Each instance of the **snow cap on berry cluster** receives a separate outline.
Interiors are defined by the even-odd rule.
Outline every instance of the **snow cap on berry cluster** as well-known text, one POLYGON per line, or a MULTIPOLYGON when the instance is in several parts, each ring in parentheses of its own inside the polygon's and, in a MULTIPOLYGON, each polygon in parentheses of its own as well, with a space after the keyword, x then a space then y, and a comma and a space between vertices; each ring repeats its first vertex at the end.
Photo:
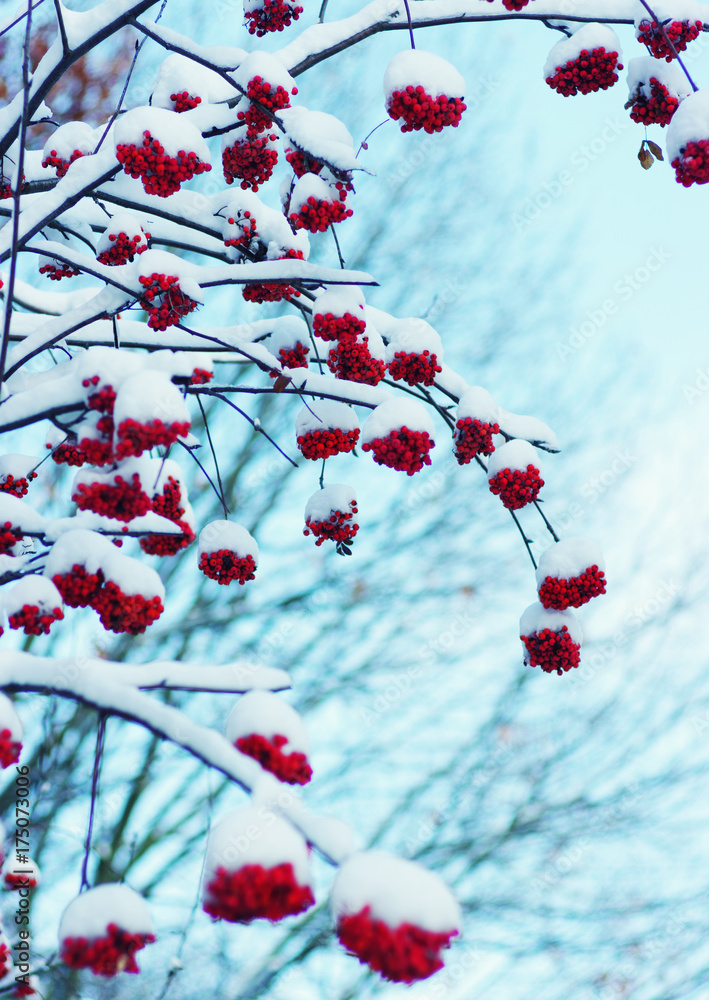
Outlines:
POLYGON ((421 354, 425 351, 435 355, 440 364, 443 354, 443 347, 440 336, 434 328, 422 318, 415 318, 400 319, 391 327, 388 333, 389 339, 385 355, 387 363, 391 362, 397 352, 421 354))
POLYGON ((20 888, 26 884, 25 879, 30 882, 30 887, 35 888, 40 884, 41 878, 41 871, 37 863, 31 858, 22 864, 22 873, 20 874, 13 870, 18 867, 15 857, 11 855, 6 861, 4 867, 3 872, 5 887, 11 889, 16 888, 20 888))
POLYGON ((505 469, 524 472, 531 463, 541 474, 542 464, 534 447, 525 440, 513 440, 498 447, 489 458, 488 467, 488 477, 492 478, 505 469))
MULTIPOLYGON (((250 213, 249 218, 256 219, 256 230, 259 242, 267 248, 267 260, 280 259, 288 249, 300 250, 305 260, 309 257, 310 246, 307 234, 301 230, 294 234, 288 222, 282 213, 268 206, 253 192, 240 189, 236 189, 225 204, 219 208, 219 213, 223 218, 222 229, 224 241, 240 238, 244 231, 238 223, 246 218, 245 213, 250 213), (230 224, 229 219, 235 220, 230 224)), ((230 252, 236 261, 242 257, 238 247, 229 247, 230 252)))
POLYGON ((546 629, 559 633, 565 626, 570 637, 579 646, 583 640, 583 629, 575 614, 570 610, 560 610, 545 609, 540 602, 535 602, 524 611, 520 619, 519 627, 521 636, 528 636, 546 629))
POLYGON ((101 346, 93 346, 74 357, 70 365, 75 368, 77 378, 82 384, 84 380, 98 376, 99 381, 97 385, 91 384, 83 387, 86 396, 92 395, 101 384, 111 384, 115 390, 121 382, 130 375, 140 370, 145 362, 145 356, 125 350, 101 346))
POLYGON ((101 569, 106 580, 115 583, 126 596, 140 595, 148 599, 158 596, 164 602, 165 590, 158 573, 140 561, 120 552, 109 539, 91 530, 77 529, 63 533, 53 545, 45 564, 44 575, 50 579, 57 575, 71 573, 74 565, 81 565, 89 574, 96 574, 101 569))
POLYGON ((649 99, 651 95, 650 79, 655 78, 658 82, 666 87, 670 94, 682 100, 692 92, 685 75, 675 62, 668 63, 663 60, 654 59, 651 55, 630 59, 628 66, 627 80, 630 99, 639 92, 645 97, 649 99))
POLYGON ((325 399, 315 401, 310 405, 302 407, 296 419, 296 438, 314 431, 331 430, 338 429, 346 433, 358 429, 359 423, 353 407, 348 404, 338 401, 325 399))
MULTIPOLYGON (((0 732, 7 729, 10 733, 11 742, 22 743, 24 732, 22 723, 11 701, 4 693, 0 692, 0 732)), ((0 841, 0 847, 2 847, 2 841, 0 841)))
POLYGON ((120 212, 113 216, 104 232, 99 239, 96 249, 97 256, 109 250, 114 246, 118 234, 123 233, 132 241, 135 248, 134 253, 144 252, 144 248, 147 248, 147 242, 141 220, 132 212, 120 212))
POLYGON ((552 545, 546 549, 540 558, 536 574, 537 583, 539 587, 548 576, 559 579, 571 579, 582 575, 589 567, 596 565, 601 572, 605 572, 605 562, 600 549, 594 541, 581 537, 573 537, 561 541, 552 545))
POLYGON ((251 556, 257 566, 259 559, 259 549, 256 541, 246 528, 234 522, 226 520, 214 520, 205 526, 200 533, 198 545, 199 556, 225 550, 233 552, 240 558, 251 556))
POLYGON ((20 532, 43 533, 47 525, 46 519, 26 503, 17 497, 5 492, 0 492, 0 525, 10 522, 13 528, 19 529, 20 532))
POLYGON ((680 157, 685 146, 690 142, 696 142, 709 140, 709 89, 702 89, 690 95, 681 103, 668 127, 666 140, 669 163, 680 157))
POLYGON ((302 886, 311 886, 311 879, 306 840, 289 822, 264 806, 249 805, 226 814, 211 830, 207 846, 203 878, 204 892, 220 867, 234 872, 247 865, 260 865, 267 869, 288 863, 292 864, 296 880, 302 886))
POLYGON ((199 130, 181 115, 173 111, 162 108, 150 107, 140 107, 127 112, 118 119, 112 131, 112 138, 116 145, 131 145, 142 146, 145 131, 150 132, 152 138, 158 140, 163 147, 167 156, 174 157, 181 151, 194 153, 201 162, 210 163, 209 149, 199 130))
POLYGON ((395 91, 405 91, 408 86, 422 86, 427 94, 433 97, 464 98, 466 87, 464 78, 452 64, 438 55, 419 49, 406 49, 396 54, 390 61, 385 72, 383 82, 385 97, 387 102, 395 91))
POLYGON ((320 176, 312 173, 307 173, 297 179, 290 195, 289 208, 289 214, 298 213, 308 202, 309 198, 313 198, 318 201, 329 202, 335 202, 339 200, 339 196, 335 188, 320 176))
POLYGON ((177 277, 180 290, 192 300, 199 303, 203 303, 203 296, 202 289, 194 278, 195 268, 192 264, 166 251, 151 249, 139 256, 137 273, 139 277, 148 277, 154 273, 177 277))
POLYGON ((568 38, 564 38, 552 47, 544 64, 543 75, 544 79, 554 76, 556 70, 578 59, 583 50, 591 51, 600 48, 604 48, 606 52, 618 52, 618 62, 622 62, 622 52, 619 39, 615 32, 608 26, 597 22, 591 22, 583 25, 568 38))
POLYGON ((3 605, 8 616, 13 615, 21 611, 24 606, 30 606, 37 607, 40 614, 51 614, 56 608, 63 609, 63 599, 53 582, 45 576, 33 574, 21 579, 7 592, 3 596, 3 605))
POLYGON ((28 478, 38 464, 38 460, 36 457, 19 454, 5 454, 0 456, 0 490, 7 481, 8 476, 12 476, 14 481, 22 479, 28 480, 28 478))
POLYGON ((362 443, 368 443, 379 438, 383 438, 404 426, 413 431, 426 432, 433 441, 434 437, 434 424, 427 410, 419 403, 412 399, 398 398, 388 400, 378 405, 371 413, 365 422, 362 432, 362 443))
POLYGON ((165 424, 190 424, 190 416, 183 396, 178 387, 171 381, 170 376, 166 371, 145 369, 130 376, 119 387, 114 406, 114 422, 117 432, 124 420, 132 420, 142 424, 148 424, 152 421, 158 420, 165 424))
POLYGON ((333 885, 331 897, 331 907, 336 920, 342 916, 359 913, 364 907, 369 907, 371 918, 382 921, 393 929, 404 923, 413 924, 425 930, 438 933, 456 931, 460 927, 461 915, 459 904, 450 890, 440 877, 416 863, 381 851, 366 851, 353 855, 340 869, 333 885))
POLYGON ((252 51, 245 58, 231 76, 237 84, 246 90, 250 81, 258 76, 271 85, 271 89, 275 90, 280 86, 290 94, 296 86, 295 81, 286 68, 284 64, 278 56, 264 51, 252 51))
MULTIPOLYGON (((704 13, 703 4, 698 4, 696 0, 654 0, 650 5, 659 22, 688 21, 701 20, 704 13)), ((636 29, 644 21, 650 21, 650 16, 644 7, 639 2, 634 21, 636 29)))
POLYGON ((468 386, 460 396, 457 415, 459 420, 468 418, 490 424, 500 423, 500 408, 491 395, 486 389, 478 386, 468 386))
POLYGON ((356 169, 363 169, 356 158, 352 136, 342 121, 334 116, 320 111, 311 111, 299 104, 298 106, 280 111, 279 117, 286 130, 284 141, 309 154, 313 159, 326 164, 339 173, 348 173, 356 169))
POLYGON ((108 931, 109 924, 115 924, 118 928, 131 934, 149 935, 154 933, 150 911, 147 903, 142 896, 125 884, 112 884, 108 883, 89 889, 73 900, 65 909, 60 920, 58 935, 60 944, 67 938, 85 938, 89 940, 105 936, 108 931))
POLYGON ((267 339, 267 347, 277 358, 281 349, 291 350, 299 343, 303 344, 309 352, 310 336, 307 323, 297 316, 286 316, 278 318, 276 328, 267 339))
POLYGON ((151 106, 173 110, 175 104, 170 95, 186 93, 193 98, 199 97, 202 105, 233 99, 239 93, 225 80, 213 71, 178 53, 170 53, 161 63, 151 98, 151 106))
POLYGON ((71 160, 73 154, 78 151, 83 155, 92 154, 100 138, 100 134, 83 121, 73 121, 64 124, 57 128, 47 140, 42 153, 42 160, 54 155, 67 163, 71 160))
POLYGON ((361 289, 356 286, 342 286, 323 289, 317 294, 312 306, 313 316, 325 316, 329 314, 340 319, 348 313, 364 321, 365 298, 361 289))
POLYGON ((347 484, 328 484, 314 493, 307 501, 304 514, 305 522, 320 522, 329 520, 331 514, 338 510, 344 513, 352 509, 352 505, 357 506, 357 499, 355 490, 347 484))
POLYGON ((269 740, 278 735, 286 737, 287 743, 280 748, 284 754, 296 752, 308 755, 310 751, 310 739, 301 717, 296 710, 281 697, 270 692, 262 691, 251 691, 239 698, 233 707, 226 721, 225 728, 225 735, 228 741, 233 744, 241 737, 258 734, 269 740))

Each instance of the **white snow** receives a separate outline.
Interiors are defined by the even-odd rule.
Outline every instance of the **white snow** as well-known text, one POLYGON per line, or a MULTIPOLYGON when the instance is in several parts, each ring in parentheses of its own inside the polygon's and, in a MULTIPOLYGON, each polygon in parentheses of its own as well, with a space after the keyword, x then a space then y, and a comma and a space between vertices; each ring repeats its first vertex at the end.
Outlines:
POLYGON ((357 169, 363 169, 356 158, 352 137, 344 124, 335 116, 319 111, 312 111, 299 104, 298 106, 280 111, 278 116, 286 131, 286 146, 290 144, 300 150, 309 153, 312 157, 320 162, 326 163, 338 171, 347 172, 357 169))
POLYGON ((312 197, 317 201, 332 202, 338 200, 337 191, 332 187, 321 176, 311 173, 307 173, 296 180, 290 196, 289 209, 289 214, 298 213, 302 207, 308 203, 308 199, 312 197))
POLYGON ((332 400, 314 400, 306 406, 303 406, 296 419, 296 438, 306 434, 311 431, 334 429, 338 428, 344 432, 356 430, 359 426, 357 416, 353 408, 348 404, 332 400))
POLYGON ((281 318, 277 328, 272 332, 267 341, 268 347, 277 358, 281 349, 293 349, 299 342, 310 352, 310 333, 306 322, 298 317, 294 316, 286 316, 281 318))
POLYGON ((62 534, 52 547, 45 564, 44 575, 50 579, 55 575, 69 573, 75 564, 83 566, 88 573, 95 574, 101 568, 107 581, 114 581, 127 596, 141 595, 149 599, 156 595, 164 602, 165 590, 158 574, 139 560, 123 554, 106 538, 93 531, 79 529, 62 534))
POLYGON ((60 126, 48 139, 44 146, 42 158, 46 159, 50 154, 56 155, 67 162, 71 159, 72 154, 77 150, 83 154, 92 154, 99 140, 101 134, 82 121, 72 121, 60 126))
POLYGON ((476 419, 484 423, 492 424, 499 423, 499 407, 487 390, 478 386, 469 386, 460 396, 457 415, 459 419, 476 419))
POLYGON ((233 745, 241 737, 258 734, 270 740, 277 735, 286 736, 287 742, 281 749, 284 754, 296 752, 308 755, 310 751, 310 739, 301 717, 296 710, 279 696, 266 691, 251 691, 240 697, 231 710, 225 724, 225 736, 233 745))
MULTIPOLYGON (((237 188, 232 192, 228 192, 228 200, 214 208, 223 218, 222 230, 224 240, 240 237, 244 231, 238 222, 252 216, 256 219, 258 239, 267 246, 267 260, 275 260, 283 256, 286 250, 291 248, 302 251, 307 261, 310 251, 309 240, 304 230, 300 230, 295 235, 281 211, 268 207, 255 193, 237 188), (227 221, 231 218, 235 220, 232 225, 227 221)), ((238 248, 229 247, 229 251, 237 261, 242 256, 238 248)), ((236 136, 243 139, 243 131, 236 136)))
POLYGON ((4 693, 0 692, 0 731, 7 729, 10 731, 10 738, 12 742, 22 742, 24 731, 22 723, 11 701, 4 693))
POLYGON ((560 632, 565 625, 573 641, 580 645, 583 640, 583 630, 575 614, 570 610, 558 611, 544 608, 541 603, 535 602, 524 611, 521 617, 519 626, 520 636, 530 636, 543 630, 548 629, 554 632, 560 632))
POLYGON ((50 613, 56 608, 63 609, 63 598, 49 577, 33 574, 24 577, 12 586, 10 590, 3 594, 3 604, 8 616, 20 611, 25 605, 38 607, 40 613, 50 613))
POLYGON ((423 405, 412 399, 404 398, 397 398, 388 400, 378 405, 368 417, 363 427, 361 440, 363 444, 388 435, 394 430, 398 430, 405 426, 410 430, 416 431, 427 432, 432 440, 434 439, 434 425, 430 415, 423 405))
POLYGON ((0 492, 0 526, 10 521, 12 526, 24 532, 35 533, 43 533, 47 524, 46 519, 22 500, 8 493, 0 492))
POLYGON ((425 350, 431 354, 435 354, 440 364, 443 356, 443 347, 441 339, 436 330, 424 320, 419 318, 399 319, 389 331, 389 343, 386 349, 386 360, 388 364, 393 360, 396 353, 402 351, 407 353, 422 354, 425 350))
POLYGON ((192 97, 200 96, 202 104, 229 100, 237 97, 237 91, 226 80, 202 65, 179 53, 170 53, 160 66, 151 99, 151 106, 172 110, 174 105, 171 99, 171 94, 187 92, 192 97))
POLYGON ((278 56, 262 51, 251 51, 231 75, 235 82, 246 91, 251 80, 257 76, 270 83, 273 92, 279 85, 291 95, 296 83, 278 56))
POLYGON ((5 454, 0 456, 0 482, 4 483, 8 475, 12 475, 15 480, 19 478, 27 478, 37 465, 38 461, 37 457, 18 454, 5 454))
POLYGON ((137 267, 137 275, 149 277, 154 273, 177 277, 180 290, 186 295, 198 303, 203 303, 203 295, 199 284, 195 277, 198 272, 194 265, 166 251, 150 249, 139 256, 134 263, 137 267))
POLYGON ((585 570, 594 565, 598 566, 599 570, 605 571, 605 562, 600 549, 594 541, 580 536, 566 539, 554 544, 544 551, 540 559, 536 575, 537 584, 541 585, 548 576, 560 579, 568 579, 580 576, 585 570))
MULTIPOLYGON (((705 8, 698 8, 697 0, 652 0, 650 6, 660 22, 670 20, 675 21, 701 20, 706 13, 705 8)), ((635 23, 636 28, 644 21, 649 23, 651 19, 646 9, 638 2, 635 23)), ((636 32, 636 38, 640 34, 636 32)))
POLYGON ((152 137, 160 142, 168 156, 175 157, 180 152, 194 152, 199 160, 206 163, 210 162, 209 149, 199 130, 180 114, 167 109, 151 107, 140 107, 127 112, 118 119, 112 130, 112 137, 116 146, 120 144, 134 144, 139 147, 142 145, 145 131, 149 131, 152 137))
POLYGON ((212 553, 223 549, 234 552, 240 559, 250 555, 258 566, 259 556, 259 550, 256 541, 246 528, 236 523, 226 520, 214 520, 205 526, 200 533, 198 544, 199 555, 212 553))
POLYGON ((343 513, 351 512, 351 505, 357 506, 357 499, 355 491, 352 487, 346 484, 328 484, 314 493, 308 500, 306 504, 304 516, 305 521, 319 522, 329 520, 330 515, 338 510, 343 513))
POLYGON ((142 896, 125 884, 107 883, 87 890, 74 899, 65 909, 60 921, 58 934, 60 945, 67 938, 81 937, 90 940, 105 936, 110 923, 116 924, 120 929, 129 933, 146 935, 154 933, 152 921, 148 904, 142 896))
POLYGON ((112 217, 105 231, 101 236, 97 245, 97 255, 111 248, 115 242, 115 238, 118 234, 123 233, 130 238, 139 236, 140 240, 136 246, 136 250, 148 245, 145 236, 145 230, 140 219, 132 212, 120 212, 112 217))
POLYGON ((684 74, 675 61, 668 63, 664 60, 658 60, 651 56, 644 56, 631 59, 628 65, 627 80, 629 93, 629 97, 634 97, 638 90, 648 99, 651 95, 650 79, 654 78, 666 87, 671 94, 682 99, 691 94, 691 88, 684 74))
POLYGON ((542 469, 541 462, 533 446, 524 440, 513 440, 496 448, 488 460, 488 475, 491 479, 499 472, 507 468, 513 471, 525 471, 530 464, 534 466, 541 475, 542 469))
POLYGON ((252 804, 233 811, 225 816, 212 828, 207 845, 203 880, 204 892, 220 866, 233 872, 247 865, 261 865, 267 870, 283 863, 292 863, 296 880, 302 886, 311 886, 311 880, 306 842, 300 833, 289 823, 266 806, 258 806, 252 804))
POLYGON ((328 288, 318 293, 312 304, 312 316, 331 316, 335 318, 341 318, 348 314, 353 315, 364 322, 365 297, 361 290, 355 286, 328 288))
POLYGON ((709 140, 709 89, 702 89, 690 95, 680 104, 667 128, 666 142, 668 159, 671 163, 682 154, 682 151, 689 141, 709 140))
POLYGON ((462 917, 459 905, 452 892, 439 876, 416 863, 381 851, 366 851, 353 855, 341 868, 334 882, 331 895, 331 907, 336 920, 342 915, 356 914, 369 905, 371 918, 381 920, 394 930, 403 923, 411 923, 425 930, 436 933, 452 932, 460 927, 462 917))
POLYGON ((114 406, 114 420, 116 431, 124 420, 132 419, 142 423, 159 420, 166 424, 177 423, 190 423, 190 416, 183 396, 178 387, 171 381, 170 376, 166 371, 145 369, 130 376, 119 386, 114 406))
POLYGON ((465 94, 466 86, 464 78, 452 64, 438 55, 419 49, 404 49, 391 58, 385 73, 383 82, 385 98, 388 102, 394 91, 405 91, 407 86, 422 86, 427 94, 433 97, 445 96, 462 99, 465 94))
POLYGON ((543 75, 545 79, 554 75, 557 69, 564 66, 571 61, 575 61, 583 50, 590 51, 599 48, 603 48, 608 52, 618 52, 618 62, 622 62, 622 52, 619 39, 615 32, 607 25, 596 22, 583 24, 570 38, 564 38, 552 47, 544 64, 543 75))

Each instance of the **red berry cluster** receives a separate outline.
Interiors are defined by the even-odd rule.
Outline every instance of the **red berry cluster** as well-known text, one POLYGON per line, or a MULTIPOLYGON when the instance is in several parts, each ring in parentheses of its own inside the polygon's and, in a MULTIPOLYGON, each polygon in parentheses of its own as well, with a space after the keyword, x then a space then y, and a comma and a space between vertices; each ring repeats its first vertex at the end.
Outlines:
POLYGON ((18 529, 13 527, 11 521, 6 521, 0 528, 0 555, 12 554, 11 550, 16 543, 22 536, 18 529))
MULTIPOLYGON (((5 943, 0 943, 0 979, 6 975, 10 967, 10 954, 11 956, 9 945, 5 943)), ((0 732, 0 740, 2 739, 2 735, 0 732)), ((2 767, 9 766, 4 764, 3 763, 2 767)), ((10 761, 10 763, 14 763, 16 761, 10 761)), ((2 732, 10 732, 6 730, 2 732)))
POLYGON ((324 232, 333 224, 338 223, 353 215, 352 209, 347 208, 344 202, 347 189, 351 189, 351 185, 339 182, 335 185, 339 192, 338 200, 323 200, 310 196, 297 212, 290 213, 289 219, 294 229, 304 229, 312 233, 324 232))
POLYGON ((94 610, 98 612, 101 623, 105 629, 118 633, 127 633, 134 635, 143 633, 148 626, 158 619, 164 610, 160 597, 156 596, 146 599, 142 594, 126 595, 116 583, 108 580, 91 603, 94 610))
MULTIPOLYGON (((531 0, 502 0, 504 6, 508 11, 515 12, 521 11, 531 0)), ((493 0, 488 0, 488 2, 493 2, 493 0)))
POLYGON ((457 420, 454 438, 455 444, 455 455, 459 465, 466 465, 479 454, 490 455, 495 450, 492 440, 493 434, 499 433, 499 425, 495 423, 491 424, 473 418, 468 417, 457 420))
POLYGON ((528 636, 520 636, 526 649, 528 662, 531 667, 539 666, 545 672, 551 673, 555 671, 560 675, 580 665, 580 647, 572 638, 565 624, 558 632, 545 628, 528 636))
POLYGON ((195 385, 201 385, 209 383, 214 378, 214 373, 206 369, 199 368, 195 368, 190 378, 190 384, 195 385))
POLYGON ((5 884, 7 889, 12 890, 18 889, 23 887, 36 888, 37 884, 37 879, 33 876, 29 876, 20 874, 16 874, 12 872, 7 872, 4 877, 5 884))
POLYGON ((325 459, 341 453, 348 453, 353 451, 359 438, 360 432, 358 428, 346 432, 338 428, 325 429, 309 431, 297 438, 297 446, 305 458, 313 460, 325 459))
POLYGON ((86 155, 78 150, 74 150, 68 161, 59 156, 56 150, 51 150, 49 155, 42 162, 42 167, 52 167, 55 169, 57 178, 61 178, 65 176, 71 164, 76 160, 86 155))
POLYGON ((140 456, 144 452, 158 446, 170 447, 179 437, 183 437, 189 432, 190 426, 189 421, 177 421, 167 424, 158 418, 145 422, 140 422, 130 417, 121 422, 117 430, 117 438, 116 455, 118 459, 123 459, 129 456, 140 456))
POLYGON ((679 99, 670 93, 666 86, 661 83, 652 76, 649 81, 651 89, 651 98, 647 98, 639 91, 633 99, 630 116, 633 121, 644 125, 657 124, 663 127, 669 124, 679 104, 679 99))
POLYGON ((174 112, 181 113, 193 109, 199 105, 202 100, 200 96, 191 96, 188 91, 182 91, 170 95, 170 99, 174 104, 174 112))
MULTIPOLYGON (((241 231, 240 235, 234 237, 230 237, 224 240, 225 246, 231 246, 238 247, 247 246, 258 238, 257 223, 255 218, 250 211, 245 211, 238 221, 238 224, 241 231)), ((227 220, 229 225, 236 225, 236 220, 231 217, 227 220)))
POLYGON ((607 52, 605 47, 601 46, 592 50, 582 50, 577 58, 569 61, 563 67, 558 67, 553 75, 546 78, 547 84, 563 96, 573 96, 579 93, 586 94, 610 88, 619 80, 617 70, 623 70, 623 65, 618 62, 618 51, 607 52))
POLYGON ((112 439, 114 426, 112 416, 106 414, 97 421, 96 427, 99 437, 83 437, 79 442, 79 449, 87 463, 100 466, 110 463, 113 459, 112 439))
POLYGON ((246 737, 239 737, 235 744, 236 748, 243 753, 257 760, 265 770, 273 774, 280 780, 286 783, 303 785, 308 783, 312 776, 312 769, 307 761, 306 755, 300 752, 293 752, 286 754, 280 749, 288 742, 287 738, 281 735, 275 735, 270 741, 260 734, 252 734, 246 737))
MULTIPOLYGON (((71 467, 80 467, 87 461, 86 456, 79 447, 75 439, 63 442, 52 451, 52 460, 57 464, 65 464, 71 467)), ((49 449, 52 447, 49 443, 45 446, 49 449)))
MULTIPOLYGON (((0 732, 0 766, 4 769, 18 761, 22 748, 22 744, 12 740, 12 735, 10 730, 6 728, 0 732)), ((4 961, 6 957, 6 953, 0 960, 4 961)))
POLYGON ((122 231, 116 234, 109 234, 109 238, 112 242, 112 246, 101 252, 97 258, 98 262, 110 266, 122 265, 133 261, 136 255, 140 254, 149 248, 146 241, 150 238, 151 233, 144 233, 145 241, 140 233, 130 237, 122 231))
POLYGON ((489 480, 490 492, 500 497, 503 504, 507 509, 514 510, 522 508, 536 499, 544 483, 539 474, 539 470, 534 465, 529 464, 525 471, 519 470, 503 469, 489 480))
POLYGON ((0 484, 0 492, 4 492, 21 498, 28 493, 29 482, 37 478, 37 472, 30 472, 27 477, 15 477, 9 473, 0 484))
POLYGON ((134 957, 136 952, 142 949, 146 944, 155 941, 154 935, 127 932, 111 922, 107 928, 107 934, 103 937, 88 939, 84 937, 68 937, 62 942, 61 959, 69 967, 77 969, 91 969, 94 974, 113 978, 118 972, 136 973, 140 972, 134 957))
POLYGON ((23 629, 26 635, 34 635, 49 634, 51 625, 56 621, 62 620, 64 616, 61 608, 56 607, 49 612, 41 612, 39 607, 35 605, 25 604, 19 611, 7 617, 11 629, 23 629))
MULTIPOLYGON (((638 39, 645 44, 653 56, 658 59, 664 58, 667 62, 671 62, 675 56, 664 37, 661 27, 656 20, 643 20, 638 27, 638 39)), ((698 20, 694 22, 674 20, 668 23, 664 23, 662 26, 677 52, 685 51, 687 44, 697 38, 703 27, 702 21, 698 20)))
POLYGON ((291 24, 293 20, 297 20, 304 9, 302 6, 292 6, 284 0, 263 0, 263 6, 254 9, 245 13, 249 34, 256 34, 259 38, 270 32, 281 31, 291 24))
POLYGON ((709 182, 709 140, 702 139, 688 142, 681 150, 681 156, 674 158, 671 165, 676 170, 676 180, 684 186, 689 187, 692 183, 704 184, 709 182))
POLYGON ((274 133, 250 138, 247 133, 247 138, 238 140, 232 146, 228 146, 222 151, 223 172, 227 184, 232 184, 235 179, 240 181, 241 188, 245 190, 251 188, 254 192, 271 178, 278 156, 277 150, 270 144, 277 138, 274 133))
POLYGON ((606 590, 606 581, 604 572, 595 564, 586 569, 581 575, 567 579, 547 576, 538 589, 539 600, 546 609, 564 610, 570 607, 577 608, 589 602, 592 598, 605 594, 606 590))
POLYGON ((425 350, 421 353, 413 352, 397 351, 393 360, 389 362, 389 376, 395 380, 402 380, 411 386, 418 384, 433 385, 437 374, 442 372, 442 368, 438 363, 437 354, 425 350))
POLYGON ((370 907, 366 906, 356 914, 340 916, 337 926, 338 938, 347 951, 355 955, 364 963, 390 981, 409 983, 427 978, 444 966, 439 953, 442 947, 447 947, 457 931, 443 932, 427 931, 413 924, 403 923, 394 929, 385 923, 370 917, 370 907))
POLYGON ((338 543, 348 543, 355 537, 359 529, 359 525, 353 522, 353 517, 359 510, 354 504, 350 502, 350 510, 343 512, 339 510, 331 511, 329 519, 318 521, 307 520, 303 534, 307 536, 311 533, 316 539, 316 546, 322 545, 327 539, 338 543))
MULTIPOLYGON (((112 415, 116 397, 116 392, 111 384, 104 384, 95 392, 89 394, 87 400, 88 408, 94 410, 112 415)), ((89 378, 82 379, 82 386, 86 388, 99 386, 100 378, 97 374, 89 378)))
POLYGON ((328 366, 331 372, 341 379, 372 385, 377 385, 386 372, 386 365, 384 361, 372 357, 368 347, 368 336, 363 336, 361 341, 351 336, 343 336, 338 340, 337 347, 330 350, 328 357, 328 366))
POLYGON ((129 483, 119 474, 115 475, 113 484, 104 482, 79 483, 72 499, 80 510, 90 510, 98 514, 127 522, 148 512, 151 507, 150 499, 143 490, 138 473, 134 473, 129 483))
POLYGON ((168 197, 180 189, 181 183, 191 180, 195 176, 211 170, 211 166, 199 160, 196 153, 179 150, 176 157, 168 156, 160 142, 152 137, 147 129, 143 134, 143 143, 139 148, 134 144, 118 144, 116 148, 117 159, 122 165, 125 173, 134 178, 141 178, 146 193, 164 197, 168 197))
MULTIPOLYGON (((260 304, 266 302, 276 302, 284 299, 289 300, 293 297, 299 297, 301 293, 293 287, 283 283, 252 283, 244 285, 241 296, 247 301, 260 304)), ((294 259, 304 260, 303 251, 290 249, 278 260, 294 259)))
MULTIPOLYGON (((280 348, 278 354, 280 360, 282 365, 289 368, 308 367, 308 362, 309 348, 299 341, 291 348, 280 348)), ((272 377, 277 377, 278 372, 271 372, 272 377)))
POLYGON ((57 281, 67 277, 78 276, 80 272, 67 263, 56 262, 58 263, 47 263, 39 267, 39 274, 46 274, 51 280, 57 281))
POLYGON ((184 520, 185 508, 182 504, 180 484, 170 475, 162 493, 155 494, 152 499, 152 510, 156 513, 171 520, 181 527, 182 534, 150 534, 140 540, 140 547, 146 554, 164 556, 171 556, 186 547, 194 541, 195 535, 189 523, 184 520))
POLYGON ((295 175, 299 178, 303 176, 307 173, 319 174, 323 167, 323 163, 315 159, 308 153, 290 146, 286 151, 285 155, 287 161, 293 170, 295 175))
POLYGON ((435 444, 426 431, 409 430, 405 425, 398 430, 392 430, 386 437, 376 438, 362 446, 363 451, 372 451, 375 463, 401 471, 405 471, 408 475, 412 475, 431 463, 429 452, 435 444))
POLYGON ((313 334, 326 341, 333 341, 347 337, 355 338, 364 331, 366 325, 365 321, 348 312, 341 317, 335 316, 331 313, 313 315, 313 334))
POLYGON ((144 289, 140 300, 140 305, 149 315, 148 325, 150 329, 164 331, 168 327, 177 323, 196 308, 198 303, 184 294, 179 287, 178 277, 156 273, 146 276, 141 276, 139 280, 144 289))
MULTIPOLYGON (((290 95, 286 89, 279 85, 275 88, 266 80, 258 75, 250 80, 247 89, 248 100, 257 102, 261 107, 251 104, 247 110, 238 112, 237 118, 247 123, 249 136, 255 135, 270 127, 272 120, 261 108, 267 109, 273 114, 280 110, 290 107, 290 95)), ((297 94, 297 88, 293 88, 293 94, 297 94)))
POLYGON ((232 873, 222 867, 218 868, 214 877, 207 887, 208 898, 203 905, 203 910, 215 919, 224 919, 231 922, 249 922, 260 917, 275 922, 289 915, 301 913, 315 903, 311 888, 297 884, 292 863, 283 863, 267 869, 260 865, 247 865, 232 873))
POLYGON ((238 556, 232 550, 223 549, 210 553, 202 553, 199 564, 199 568, 206 576, 222 585, 227 585, 236 580, 242 585, 255 578, 256 565, 252 556, 248 555, 242 558, 238 556))
POLYGON ((70 572, 63 574, 55 574, 52 579, 67 606, 74 608, 92 606, 104 583, 104 576, 100 568, 96 574, 86 572, 85 566, 74 564, 70 572))
POLYGON ((402 91, 393 91, 387 105, 388 114, 394 120, 402 119, 404 123, 401 127, 401 132, 409 132, 423 129, 430 134, 441 131, 446 126, 457 127, 466 108, 465 102, 458 98, 450 98, 444 95, 433 97, 425 91, 424 87, 409 85, 402 91))

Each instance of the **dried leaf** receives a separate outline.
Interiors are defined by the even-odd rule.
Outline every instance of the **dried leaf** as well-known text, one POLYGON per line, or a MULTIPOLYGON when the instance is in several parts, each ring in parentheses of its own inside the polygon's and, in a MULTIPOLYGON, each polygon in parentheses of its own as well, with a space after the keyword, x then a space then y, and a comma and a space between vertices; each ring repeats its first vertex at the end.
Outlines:
POLYGON ((292 380, 283 374, 279 374, 275 380, 273 388, 275 392, 282 392, 290 382, 292 380))
POLYGON ((658 161, 663 161, 664 159, 661 147, 656 143, 647 139, 647 145, 652 153, 658 161))
POLYGON ((648 170, 654 164, 654 158, 651 152, 643 146, 638 153, 638 158, 643 169, 648 170))

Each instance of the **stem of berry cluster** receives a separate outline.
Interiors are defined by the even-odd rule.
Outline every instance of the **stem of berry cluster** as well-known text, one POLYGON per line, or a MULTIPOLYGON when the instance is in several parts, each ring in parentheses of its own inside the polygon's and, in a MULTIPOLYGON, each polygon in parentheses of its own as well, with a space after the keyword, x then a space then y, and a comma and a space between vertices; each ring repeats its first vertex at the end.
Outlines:
POLYGON ((415 44, 413 30, 412 20, 408 0, 404 0, 404 4, 407 14, 409 35, 410 33, 411 48, 415 51, 415 44))
POLYGON ((664 39, 685 75, 695 93, 699 89, 694 82, 678 52, 674 44, 667 33, 663 22, 659 19, 646 0, 639 0, 652 19, 658 26, 662 34, 664 39))

